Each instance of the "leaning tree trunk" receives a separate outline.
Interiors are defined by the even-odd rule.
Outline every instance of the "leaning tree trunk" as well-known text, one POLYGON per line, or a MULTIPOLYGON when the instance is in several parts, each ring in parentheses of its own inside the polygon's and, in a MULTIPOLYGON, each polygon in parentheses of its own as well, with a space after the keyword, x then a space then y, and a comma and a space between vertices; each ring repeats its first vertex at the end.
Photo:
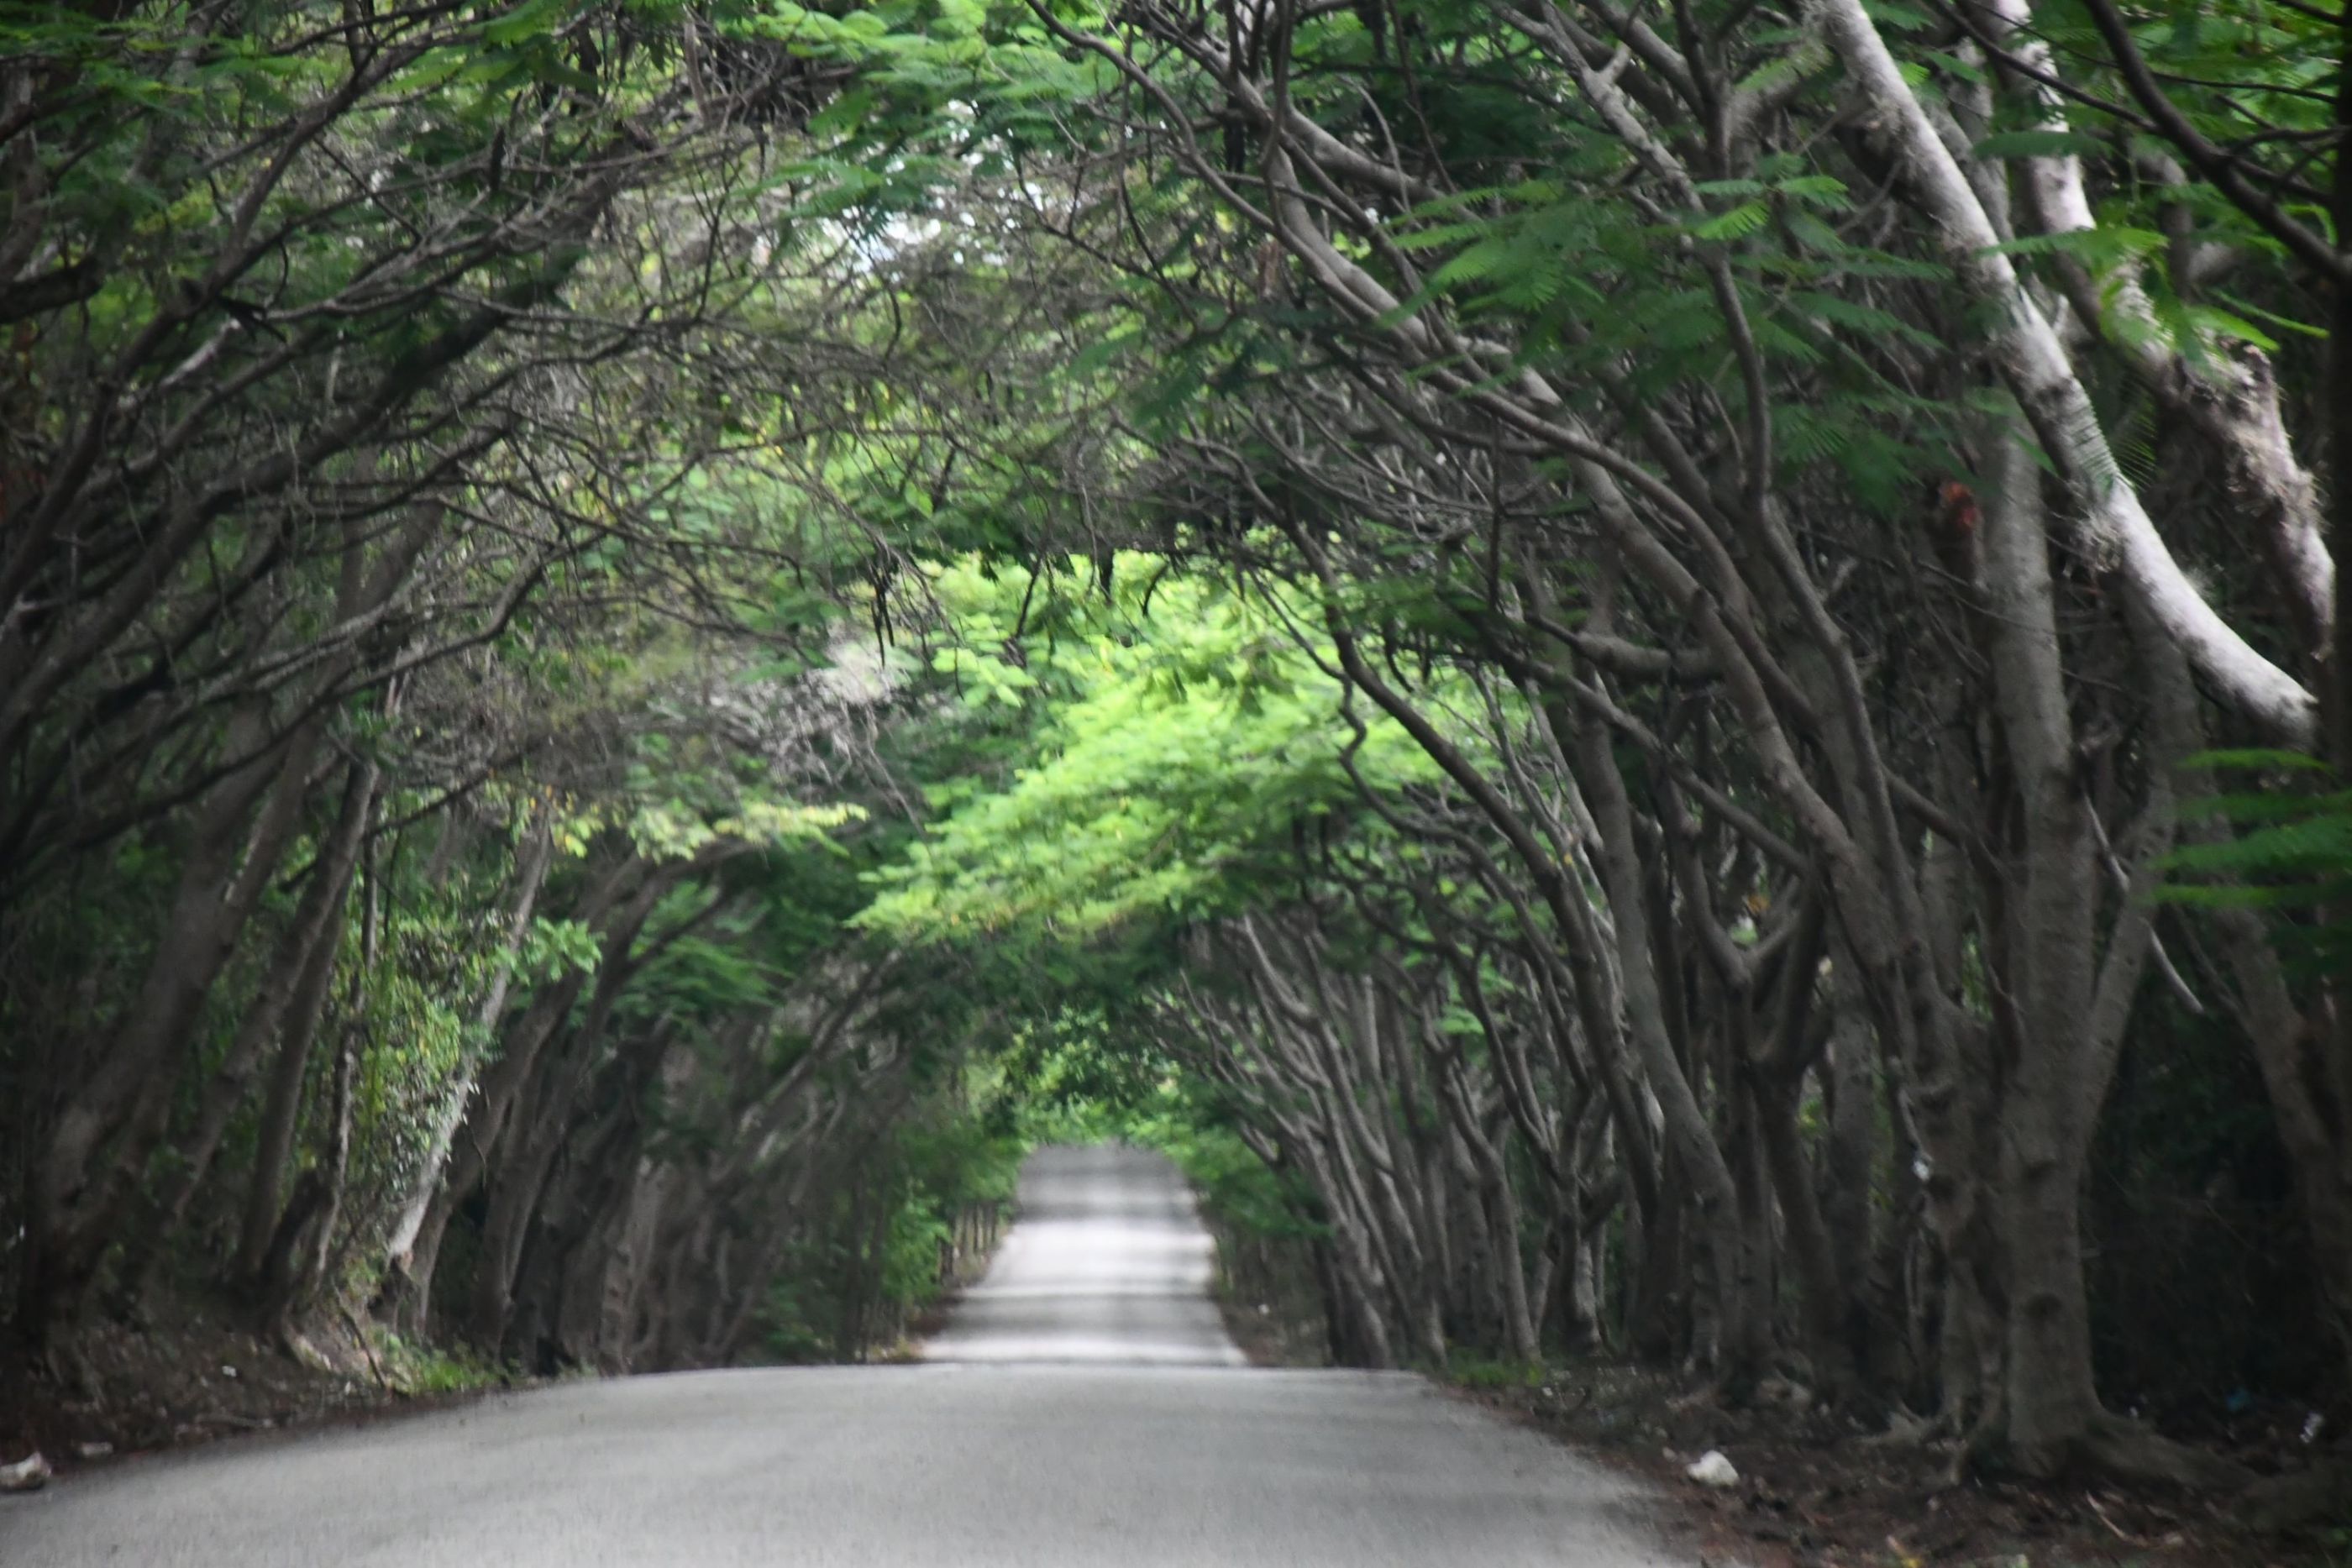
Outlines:
MULTIPOLYGON (((2232 983, 2226 991, 2263 1082, 2282 1146, 2288 1157, 2323 1301, 2321 1331, 2335 1338, 2341 1369, 2352 1374, 2352 1056, 2342 1050, 2344 1019, 2330 1022, 2330 1006, 2351 998, 2331 996, 2325 979, 2308 1006, 2297 1000, 2273 932, 2256 908, 2222 906, 2200 913, 2215 935, 2217 953, 2232 983)), ((2176 755, 2184 759, 2208 749, 2197 692, 2177 653, 2142 637, 2142 654, 2157 703, 2175 715, 2176 755)), ((2194 798, 2219 793, 2209 769, 2182 768, 2181 789, 2194 798)), ((2202 842, 2221 842, 2231 830, 2210 816, 2187 830, 2202 842)))
MULTIPOLYGON (((424 1333, 430 1314, 432 1288, 442 1240, 457 1207, 479 1180, 513 1106, 543 1047, 562 1025, 587 980, 574 970, 547 983, 507 1032, 500 1053, 468 1088, 460 1135, 452 1140, 445 1165, 428 1176, 430 1197, 405 1252, 394 1255, 384 1290, 403 1332, 424 1333)), ((635 875, 645 877, 606 926, 600 973, 632 944, 667 883, 632 859, 613 869, 583 903, 583 915, 592 920, 610 908, 635 875)))
POLYGON ((38 1345, 58 1316, 76 1307, 116 1237, 118 1220, 165 1128, 171 1088, 197 1036, 204 1004, 299 823, 303 786, 322 726, 312 719, 265 750, 265 720, 253 711, 231 726, 230 749, 254 752, 254 759, 216 784, 198 817, 174 897, 142 984, 106 1041, 94 1071, 70 1094, 28 1163, 26 1260, 20 1276, 19 1332, 38 1345))
POLYGON ((257 1265, 258 1313, 265 1333, 283 1343, 294 1334, 296 1315, 331 1282, 328 1277, 349 1176, 353 1127, 355 1078, 366 1038, 367 987, 380 951, 381 889, 371 858, 363 873, 366 883, 360 956, 343 1005, 338 1049, 330 1082, 326 1145, 318 1166, 304 1177, 257 1265))
POLYGON ((2089 556, 2113 561, 2118 576, 2217 695, 2273 737, 2294 744, 2309 743, 2318 731, 2318 711, 2311 695, 2223 621, 2174 558, 2114 456, 2097 413, 2042 308, 2034 300, 1959 165, 1937 131, 1861 0, 1805 0, 1809 26, 1844 65, 1858 99, 1903 165, 1913 204, 1933 223, 1959 284, 1981 306, 1990 337, 1990 361, 2021 406, 2041 445, 2070 486, 2077 545, 2089 556))
MULTIPOLYGON (((483 1037, 493 1036, 505 1009, 514 968, 528 936, 540 894, 553 860, 554 841, 550 824, 542 818, 534 821, 517 865, 513 901, 493 963, 492 977, 473 1021, 483 1037)), ((469 1048, 453 1075, 455 1085, 435 1113, 421 1175, 400 1208, 385 1247, 389 1275, 399 1275, 418 1237, 471 1092, 475 1062, 469 1048)))
MULTIPOLYGON (((194 1125, 176 1145, 176 1168, 134 1236, 122 1281, 124 1300, 133 1300, 144 1291, 153 1262, 209 1175, 226 1132, 246 1099, 254 1070, 281 1030, 308 1043, 330 986, 342 928, 341 916, 366 831, 377 775, 373 764, 358 762, 352 767, 335 824, 316 854, 296 911, 282 934, 267 972, 226 1055, 204 1088, 194 1125)), ((277 1199, 273 1190, 269 1218, 274 1221, 277 1199)))
POLYGON ((334 847, 339 881, 331 898, 322 900, 311 945, 298 982, 284 1009, 284 1036, 269 1082, 232 1276, 248 1281, 258 1277, 279 1212, 282 1178, 294 1147, 310 1054, 332 978, 336 948, 336 922, 356 865, 379 775, 373 763, 355 762, 352 768, 334 847))

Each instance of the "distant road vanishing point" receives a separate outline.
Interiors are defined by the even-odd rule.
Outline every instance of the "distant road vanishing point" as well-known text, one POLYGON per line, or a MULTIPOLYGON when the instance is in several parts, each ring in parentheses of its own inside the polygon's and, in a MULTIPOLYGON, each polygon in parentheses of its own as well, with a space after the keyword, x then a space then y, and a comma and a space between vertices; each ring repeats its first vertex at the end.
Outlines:
POLYGON ((1228 1337, 1209 1292, 1214 1249, 1183 1183, 1163 1158, 1147 1153, 1112 1146, 1041 1149, 1024 1168, 1018 1225, 1008 1234, 986 1279, 965 1295, 948 1328, 927 1347, 928 1359, 946 1363, 1242 1366, 1247 1362, 1228 1337))
POLYGON ((1642 1491, 1540 1438, 1489 1417, 1410 1375, 1257 1370, 1244 1364, 1206 1292, 1212 1249, 1180 1176, 1160 1156, 1121 1147, 1043 1149, 1024 1171, 1020 1218, 993 1265, 918 1365, 723 1371, 565 1385, 371 1427, 250 1440, 119 1464, 0 1504, 0 1568, 1093 1568, 1161 1564, 1222 1568, 1691 1568, 1647 1527, 1642 1491))

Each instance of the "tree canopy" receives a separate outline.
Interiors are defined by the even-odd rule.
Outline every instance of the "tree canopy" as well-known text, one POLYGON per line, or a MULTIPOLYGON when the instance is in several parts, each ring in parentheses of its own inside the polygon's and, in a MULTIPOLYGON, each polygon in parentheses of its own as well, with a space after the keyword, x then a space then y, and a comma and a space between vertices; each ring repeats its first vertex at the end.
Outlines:
POLYGON ((2119 1413, 2148 1394, 2346 1386, 2352 1362, 2351 632, 2335 606, 2352 519, 2331 468, 2352 441, 2352 204, 2340 16, 2303 4, 2171 7, 2105 0, 1505 0, 428 2, 406 8, 113 0, 0 17, 0 1101, 10 1106, 0 1255, 19 1351, 188 1289, 225 1290, 281 1336, 341 1308, 521 1363, 628 1368, 858 1353, 890 1336, 992 1231, 1024 1138, 1112 1125, 1179 1152, 1224 1219, 1311 1270, 1335 1358, 1377 1365, 1612 1351, 1700 1367, 1729 1400, 1789 1379, 1872 1425, 1914 1416, 1977 1466, 2238 1485, 2235 1469, 2119 1413), (2306 1351, 2265 1343, 2194 1259, 2260 1257, 2309 1299, 2306 1351), (2168 1262, 2099 1247, 2180 1195, 2221 1192, 2168 1262), (2202 1353, 2155 1346, 2129 1301, 2176 1298, 2202 1353))

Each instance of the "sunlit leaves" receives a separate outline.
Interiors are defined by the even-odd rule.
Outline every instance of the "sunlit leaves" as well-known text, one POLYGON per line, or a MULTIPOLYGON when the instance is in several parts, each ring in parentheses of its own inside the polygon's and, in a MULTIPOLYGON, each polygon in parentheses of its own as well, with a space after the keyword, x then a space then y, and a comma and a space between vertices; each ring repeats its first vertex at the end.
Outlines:
MULTIPOLYGON (((879 894, 860 924, 908 939, 954 940, 1010 929, 1048 929, 1076 938, 1140 915, 1204 914, 1245 894, 1252 862, 1300 822, 1348 810, 1354 789, 1339 759, 1349 737, 1336 685, 1286 639, 1278 619, 1197 579, 1158 583, 1149 616, 1134 589, 1087 626, 1024 643, 1024 668, 993 655, 1023 583, 989 584, 966 570, 941 588, 962 609, 967 644, 942 657, 942 668, 975 684, 968 700, 996 703, 1051 681, 1061 695, 1041 710, 1034 760, 993 790, 965 789, 933 797, 954 810, 908 852, 908 865, 878 876, 879 894)), ((1356 758, 1360 771, 1394 785, 1432 776, 1429 764, 1400 732, 1377 725, 1356 758)))
POLYGON ((653 859, 684 859, 722 839, 734 839, 754 846, 772 846, 818 835, 865 818, 865 809, 849 802, 811 805, 752 799, 740 801, 733 812, 709 821, 673 800, 649 803, 636 810, 627 826, 641 852, 653 859))

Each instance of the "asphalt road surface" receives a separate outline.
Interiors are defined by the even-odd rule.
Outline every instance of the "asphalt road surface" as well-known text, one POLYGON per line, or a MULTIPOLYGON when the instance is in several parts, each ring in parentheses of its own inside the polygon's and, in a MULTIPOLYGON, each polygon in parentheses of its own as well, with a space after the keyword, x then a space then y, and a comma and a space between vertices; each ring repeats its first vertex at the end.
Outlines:
POLYGON ((1008 1233, 986 1278, 968 1292, 947 1329, 927 1347, 929 1359, 941 1362, 1243 1366, 1246 1360, 1228 1338, 1209 1292, 1213 1249, 1184 1184, 1166 1161, 1140 1150, 1101 1146, 1041 1149, 1024 1168, 1017 1225, 1008 1233))
POLYGON ((919 1365, 718 1372, 572 1384, 370 1427, 236 1442, 107 1467, 0 1502, 0 1568, 1092 1568, 1168 1563, 1218 1568, 1687 1568, 1647 1527, 1642 1493, 1537 1437, 1492 1419, 1409 1375, 1246 1368, 1204 1293, 1210 1248, 1176 1173, 1157 1156, 1123 1149, 1043 1150, 1024 1174, 1022 1217, 986 1278, 919 1365))

